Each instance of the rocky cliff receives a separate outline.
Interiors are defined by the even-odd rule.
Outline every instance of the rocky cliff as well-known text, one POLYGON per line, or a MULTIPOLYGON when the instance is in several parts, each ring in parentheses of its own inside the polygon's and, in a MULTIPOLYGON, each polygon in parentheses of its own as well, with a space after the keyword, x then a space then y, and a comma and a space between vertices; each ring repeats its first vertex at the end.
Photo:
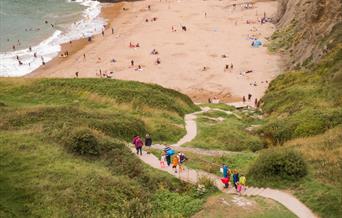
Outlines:
POLYGON ((273 49, 282 51, 288 54, 289 58, 288 68, 293 68, 313 62, 315 63, 328 53, 340 43, 342 42, 342 0, 279 0, 279 8, 275 20, 278 30, 273 36, 274 42, 271 46, 273 49))

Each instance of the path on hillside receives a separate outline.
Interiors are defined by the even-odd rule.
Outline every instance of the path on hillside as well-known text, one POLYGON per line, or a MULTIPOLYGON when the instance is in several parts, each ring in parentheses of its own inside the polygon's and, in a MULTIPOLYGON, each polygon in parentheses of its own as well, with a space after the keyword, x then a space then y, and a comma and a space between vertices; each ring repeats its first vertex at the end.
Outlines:
MULTIPOLYGON (((274 189, 266 188, 247 187, 247 189, 242 195, 249 196, 259 196, 272 199, 278 202, 283 205, 293 213, 301 218, 314 218, 316 217, 310 209, 292 195, 283 191, 274 189)), ((196 170, 188 168, 181 172, 175 173, 171 167, 161 168, 159 159, 155 156, 151 154, 144 152, 142 156, 138 156, 142 161, 146 163, 152 167, 169 173, 174 176, 175 176, 184 181, 196 184, 198 180, 202 177, 207 177, 213 180, 216 187, 220 190, 225 193, 236 194, 235 190, 231 188, 227 189, 223 189, 223 185, 220 180, 219 176, 205 172, 201 170, 196 170)), ((185 119, 186 135, 175 144, 171 146, 176 147, 178 151, 182 148, 180 146, 192 140, 196 137, 197 133, 197 125, 195 120, 198 114, 208 111, 207 107, 201 110, 201 111, 185 115, 185 119)), ((193 152, 199 152, 198 149, 188 147, 187 150, 193 152)), ((204 151, 207 155, 211 151, 202 149, 202 155, 204 151)), ((155 147, 159 147, 162 145, 152 145, 155 147)), ((131 148, 134 153, 136 148, 131 148)), ((225 151, 215 151, 220 153, 225 151)))

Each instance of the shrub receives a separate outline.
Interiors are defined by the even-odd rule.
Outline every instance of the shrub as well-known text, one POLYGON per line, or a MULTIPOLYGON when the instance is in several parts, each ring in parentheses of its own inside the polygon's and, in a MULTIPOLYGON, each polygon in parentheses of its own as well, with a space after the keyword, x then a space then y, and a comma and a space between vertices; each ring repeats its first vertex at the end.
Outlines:
POLYGON ((248 144, 249 149, 253 152, 259 151, 260 150, 264 148, 264 146, 260 140, 256 140, 254 141, 250 141, 248 144))
POLYGON ((201 209, 201 205, 204 201, 201 199, 197 199, 193 197, 186 195, 182 195, 178 193, 165 190, 158 190, 154 195, 152 202, 153 207, 153 211, 155 215, 160 214, 168 214, 168 215, 172 214, 172 217, 189 217, 201 209))
POLYGON ((304 160, 301 155, 297 152, 293 150, 285 149, 273 149, 271 150, 267 150, 260 155, 255 162, 251 167, 248 172, 249 176, 253 177, 256 179, 267 179, 278 178, 290 180, 294 180, 303 177, 307 174, 307 166, 304 160))
POLYGON ((201 197, 209 193, 217 191, 217 187, 215 185, 215 181, 213 179, 206 176, 202 176, 198 179, 197 186, 197 187, 195 195, 197 197, 201 197))
POLYGON ((99 155, 100 153, 99 143, 97 139, 91 131, 87 128, 80 128, 75 130, 70 134, 69 138, 66 142, 66 144, 67 148, 71 150, 71 151, 80 155, 99 155))

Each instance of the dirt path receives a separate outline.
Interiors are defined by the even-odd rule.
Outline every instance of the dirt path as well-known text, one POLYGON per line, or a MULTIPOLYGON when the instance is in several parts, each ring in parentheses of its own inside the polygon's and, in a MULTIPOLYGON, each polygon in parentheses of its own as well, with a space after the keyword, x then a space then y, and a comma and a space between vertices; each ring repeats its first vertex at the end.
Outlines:
MULTIPOLYGON (((292 195, 283 191, 267 188, 262 188, 248 187, 246 191, 242 194, 248 196, 259 196, 272 199, 278 202, 283 205, 289 210, 299 217, 302 218, 311 218, 316 217, 312 211, 301 202, 292 195)), ((184 181, 196 184, 199 179, 204 176, 209 178, 213 180, 216 187, 220 190, 225 193, 236 194, 235 190, 231 188, 227 189, 223 189, 223 186, 220 180, 220 177, 203 171, 186 168, 181 172, 175 173, 171 167, 161 168, 159 159, 155 156, 151 154, 144 152, 142 156, 139 156, 140 159, 152 167, 169 173, 174 176, 175 176, 184 181)), ((207 111, 202 109, 202 111, 196 112, 185 116, 186 129, 187 133, 183 138, 173 145, 173 147, 177 147, 177 150, 185 149, 179 146, 192 140, 196 137, 197 133, 197 127, 195 119, 197 114, 207 111)), ((189 148, 188 146, 187 150, 193 152, 200 152, 195 148, 189 148)), ((203 155, 203 152, 209 153, 212 151, 201 149, 203 155)), ((162 145, 152 145, 155 147, 158 147, 162 145)), ((134 147, 131 151, 135 152, 134 147)), ((215 151, 220 153, 224 151, 215 151)))

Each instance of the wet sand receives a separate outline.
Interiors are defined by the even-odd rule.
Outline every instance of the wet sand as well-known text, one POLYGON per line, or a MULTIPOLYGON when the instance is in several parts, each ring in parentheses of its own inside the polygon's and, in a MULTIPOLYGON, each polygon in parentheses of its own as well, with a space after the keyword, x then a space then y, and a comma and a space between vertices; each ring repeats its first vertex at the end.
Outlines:
POLYGON ((72 43, 72 47, 68 44, 64 45, 63 51, 67 49, 71 54, 66 58, 57 58, 27 76, 34 77, 75 77, 75 72, 79 72, 79 77, 100 77, 100 69, 102 75, 112 72, 115 79, 133 80, 150 83, 154 83, 183 92, 191 97, 195 102, 205 102, 210 97, 216 96, 223 101, 236 101, 251 93, 253 100, 262 96, 269 83, 280 71, 279 57, 269 53, 266 47, 253 48, 248 37, 255 36, 264 44, 275 29, 274 25, 270 23, 260 24, 257 20, 263 17, 264 13, 269 17, 276 12, 277 6, 276 1, 268 1, 255 3, 253 8, 247 9, 241 6, 242 0, 227 1, 170 0, 166 1, 153 0, 149 1, 139 1, 111 4, 103 9, 103 13, 115 30, 115 34, 111 35, 111 28, 106 29, 104 38, 100 33, 90 44, 85 40, 80 40, 72 43), (130 42, 134 44, 139 43, 140 48, 129 48, 130 42), (157 50, 159 54, 154 56, 150 54, 153 49, 157 50), (233 64, 233 69, 225 70, 225 66, 233 64), (130 67, 130 60, 134 60, 135 67, 130 67), (185 25, 188 31, 182 31, 181 25, 185 25), (158 57, 161 61, 160 65, 155 63, 158 57), (142 71, 136 69, 138 65, 142 67, 142 71), (245 74, 249 69, 253 72, 245 74), (150 21, 156 16, 156 21, 150 21), (115 64, 110 60, 116 59, 115 64), (86 60, 82 57, 86 53, 86 60), (149 4, 152 10, 147 9, 149 4), (171 31, 173 26, 176 31, 171 31), (121 10, 125 7, 129 10, 121 10), (226 54, 226 58, 221 57, 226 54), (247 20, 251 21, 248 25, 247 20))

